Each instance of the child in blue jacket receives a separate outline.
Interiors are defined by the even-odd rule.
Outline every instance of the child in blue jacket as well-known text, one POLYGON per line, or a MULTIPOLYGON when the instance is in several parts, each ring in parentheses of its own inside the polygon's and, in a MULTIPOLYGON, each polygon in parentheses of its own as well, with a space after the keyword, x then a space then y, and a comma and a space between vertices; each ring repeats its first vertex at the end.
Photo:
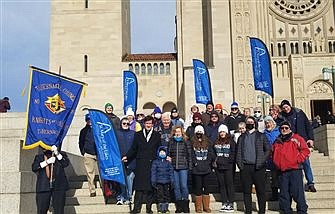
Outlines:
POLYGON ((166 160, 167 154, 167 148, 163 146, 161 146, 158 150, 158 157, 152 162, 151 173, 151 180, 152 186, 156 189, 158 208, 158 213, 167 213, 168 211, 168 207, 170 199, 170 190, 173 186, 174 171, 173 168, 172 164, 168 161, 166 160))

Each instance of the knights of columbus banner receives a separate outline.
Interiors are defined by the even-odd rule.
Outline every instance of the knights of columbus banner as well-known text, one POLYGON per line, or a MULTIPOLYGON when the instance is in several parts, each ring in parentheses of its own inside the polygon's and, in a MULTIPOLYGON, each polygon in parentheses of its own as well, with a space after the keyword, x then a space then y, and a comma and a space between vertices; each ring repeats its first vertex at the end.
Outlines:
POLYGON ((88 109, 92 126, 93 134, 96 146, 97 153, 100 171, 100 176, 105 180, 112 180, 125 185, 125 181, 122 162, 121 160, 120 153, 116 137, 114 132, 113 127, 111 122, 104 112, 98 110, 92 109, 88 109))
POLYGON ((272 72, 271 69, 270 58, 267 47, 266 46, 260 39, 256 38, 250 38, 250 42, 252 59, 253 72, 255 89, 258 90, 262 91, 269 94, 272 98, 273 96, 272 72))
POLYGON ((194 77, 195 93, 196 103, 206 104, 210 101, 212 101, 212 98, 211 85, 208 70, 205 64, 201 61, 197 59, 193 59, 194 77))
POLYGON ((138 87, 136 75, 131 71, 124 71, 123 76, 123 85, 124 99, 124 103, 123 108, 124 106, 124 114, 126 114, 126 112, 130 107, 132 109, 134 113, 136 113, 137 107, 137 106, 138 87))
POLYGON ((27 121, 25 133, 25 137, 23 145, 23 149, 30 149, 39 146, 50 150, 52 145, 60 146, 69 128, 75 113, 76 108, 80 98, 83 86, 87 84, 60 75, 33 67, 30 67, 31 76, 30 77, 30 91, 28 96, 27 117, 27 121))

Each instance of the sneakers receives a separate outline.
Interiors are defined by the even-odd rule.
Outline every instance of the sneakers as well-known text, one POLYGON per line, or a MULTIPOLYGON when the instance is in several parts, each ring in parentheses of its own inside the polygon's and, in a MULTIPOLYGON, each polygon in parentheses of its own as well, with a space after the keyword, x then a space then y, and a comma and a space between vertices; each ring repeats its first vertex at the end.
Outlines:
POLYGON ((116 204, 117 205, 123 205, 123 200, 118 200, 116 204))
POLYGON ((234 212, 233 204, 231 203, 224 203, 220 210, 218 211, 223 212, 228 212, 226 213, 230 212, 234 212))

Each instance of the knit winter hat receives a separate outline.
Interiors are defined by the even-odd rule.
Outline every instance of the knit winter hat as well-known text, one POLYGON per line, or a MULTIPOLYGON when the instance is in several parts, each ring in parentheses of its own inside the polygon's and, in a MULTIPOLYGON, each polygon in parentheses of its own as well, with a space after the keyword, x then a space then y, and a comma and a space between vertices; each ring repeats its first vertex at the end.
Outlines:
POLYGON ((280 123, 280 127, 284 126, 285 125, 290 127, 291 129, 291 125, 288 121, 284 121, 280 123))
POLYGON ((173 113, 177 113, 178 111, 179 110, 175 107, 173 107, 171 111, 171 115, 173 113))
POLYGON ((234 101, 231 105, 231 108, 238 108, 238 103, 234 101))
POLYGON ((199 125, 197 127, 196 125, 194 132, 195 134, 198 133, 204 134, 204 130, 203 126, 199 125))
POLYGON ((265 117, 264 120, 266 122, 271 121, 275 122, 273 118, 271 117, 273 116, 269 116, 269 115, 265 117))
POLYGON ((228 133, 228 127, 226 125, 222 124, 221 124, 218 129, 218 133, 219 133, 223 131, 226 133, 228 133))
POLYGON ((206 104, 206 108, 208 105, 212 105, 214 108, 214 105, 212 101, 208 101, 206 104))
POLYGON ((290 102, 287 100, 282 100, 280 106, 281 107, 283 107, 285 105, 291 106, 290 102))
POLYGON ((162 113, 161 109, 157 106, 156 106, 153 111, 154 115, 156 113, 162 113))
POLYGON ((112 107, 110 108, 114 109, 112 104, 110 103, 106 103, 105 105, 105 109, 108 107, 112 107))
POLYGON ((201 119, 201 113, 197 112, 195 112, 192 117, 193 120, 197 119, 201 119))
POLYGON ((128 108, 126 112, 126 116, 135 116, 134 111, 133 112, 132 108, 128 108))
POLYGON ((221 109, 222 110, 223 109, 222 104, 216 104, 214 109, 221 109))

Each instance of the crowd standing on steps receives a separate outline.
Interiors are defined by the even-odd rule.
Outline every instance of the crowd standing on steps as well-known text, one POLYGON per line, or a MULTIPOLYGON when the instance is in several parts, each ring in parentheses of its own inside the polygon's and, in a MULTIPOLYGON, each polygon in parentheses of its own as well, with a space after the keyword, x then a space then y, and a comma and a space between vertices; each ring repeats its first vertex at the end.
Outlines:
MULTIPOLYGON (((293 107, 288 100, 284 100, 278 105, 270 105, 268 111, 259 107, 240 107, 237 101, 233 101, 230 106, 230 112, 226 111, 220 103, 207 102, 205 111, 201 113, 198 106, 194 105, 190 107, 191 115, 184 121, 181 117, 176 106, 163 113, 158 105, 153 109, 151 114, 147 116, 141 113, 136 114, 129 108, 121 119, 113 113, 115 107, 110 103, 106 103, 105 111, 112 123, 117 139, 121 157, 125 165, 127 185, 123 186, 115 182, 107 182, 109 189, 116 198, 118 205, 133 204, 132 213, 141 213, 142 204, 146 203, 146 213, 153 213, 152 204, 157 202, 157 209, 159 213, 169 213, 169 203, 175 202, 175 213, 190 213, 190 194, 194 194, 194 202, 195 212, 234 212, 234 176, 240 176, 239 181, 242 187, 244 206, 244 213, 252 213, 252 191, 256 192, 258 203, 258 213, 266 213, 266 171, 270 172, 271 196, 268 200, 279 201, 280 212, 291 213, 291 197, 297 204, 298 213, 307 213, 308 207, 304 191, 316 192, 312 171, 309 159, 314 146, 314 139, 312 126, 303 110, 293 107), (220 210, 213 210, 210 203, 210 176, 214 174, 218 182, 218 191, 221 196, 222 204, 220 210), (302 176, 304 172, 307 182, 304 188, 302 176)), ((44 213, 51 196, 55 202, 53 207, 59 213, 63 213, 65 201, 65 192, 68 188, 64 168, 69 164, 66 154, 55 149, 54 153, 56 157, 50 156, 50 150, 36 156, 32 169, 38 176, 37 194, 36 201, 40 213, 44 213), (53 190, 47 189, 48 173, 52 164, 56 170, 53 190), (49 200, 44 200, 44 195, 49 200)), ((95 144, 92 133, 89 115, 85 116, 86 126, 80 131, 79 144, 80 151, 84 158, 84 163, 89 183, 89 195, 93 198, 96 194, 94 179, 97 163, 95 144)), ((330 123, 334 122, 334 116, 329 112, 325 122, 330 123)), ((105 197, 108 190, 103 188, 105 197)))

